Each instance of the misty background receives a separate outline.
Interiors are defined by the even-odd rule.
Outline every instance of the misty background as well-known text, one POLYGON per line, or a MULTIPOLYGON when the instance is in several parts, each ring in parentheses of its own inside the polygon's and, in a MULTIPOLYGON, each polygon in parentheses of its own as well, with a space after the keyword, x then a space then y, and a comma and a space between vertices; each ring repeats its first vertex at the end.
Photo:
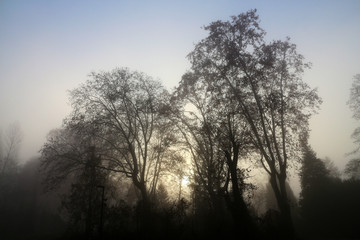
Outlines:
MULTIPOLYGON (((349 154, 359 147, 351 136, 360 125, 347 103, 350 98, 350 89, 355 79, 359 82, 360 50, 360 3, 356 1, 304 1, 300 2, 270 1, 65 1, 5 1, 0 1, 0 156, 1 160, 0 205, 2 212, 0 235, 31 239, 61 236, 71 239, 96 237, 102 239, 102 226, 108 237, 119 237, 125 232, 130 239, 150 232, 156 236, 176 236, 180 239, 194 238, 233 233, 266 238, 298 236, 357 236, 359 187, 359 160, 349 154), (185 144, 175 137, 172 124, 197 124, 185 116, 187 100, 211 92, 211 88, 191 92, 188 87, 201 82, 202 77, 220 80, 207 74, 206 64, 200 66, 186 54, 202 53, 197 46, 210 47, 198 42, 208 37, 208 32, 201 27, 218 20, 225 21, 247 11, 246 20, 258 20, 253 14, 259 14, 260 25, 267 33, 263 42, 279 39, 296 44, 298 51, 313 68, 305 70, 304 81, 311 89, 316 88, 319 98, 303 89, 299 96, 304 93, 313 104, 310 108, 323 101, 317 114, 311 116, 308 140, 305 124, 296 126, 294 132, 305 130, 294 147, 299 162, 282 168, 279 161, 280 175, 262 168, 249 162, 260 156, 269 158, 263 151, 258 157, 249 144, 246 150, 255 154, 238 163, 236 144, 228 149, 221 135, 212 135, 211 128, 204 132, 219 142, 217 156, 201 150, 198 156, 187 154, 202 143, 188 141, 185 135, 194 131, 182 132, 185 144), (103 85, 102 81, 113 74, 119 81, 134 73, 134 96, 143 101, 145 84, 158 98, 159 114, 167 115, 155 134, 160 143, 151 145, 156 161, 153 169, 139 177, 134 155, 130 173, 116 165, 106 165, 106 161, 119 157, 86 133, 98 130, 96 122, 83 126, 83 115, 74 109, 86 110, 90 118, 103 112, 96 108, 88 110, 86 103, 97 90, 116 90, 117 97, 128 88, 103 85), (194 168, 191 164, 198 164, 202 154, 216 158, 219 164, 194 168), (214 192, 212 177, 214 173, 220 176, 214 192), (208 170, 207 183, 199 180, 208 170), (187 71, 194 66, 198 68, 195 75, 187 71), (155 79, 148 78, 134 70, 146 73, 155 79), (75 165, 67 166, 69 158, 75 165), (62 125, 71 112, 68 123, 62 125), (138 83, 143 77, 146 81, 138 83)), ((114 143, 127 154, 133 150, 132 143, 123 148, 124 139, 118 138, 121 134, 110 131, 114 143)), ((223 113, 215 99, 209 107, 206 117, 220 117, 223 113)), ((353 84, 352 101, 353 110, 357 111, 357 90, 353 84)), ((238 140, 246 144, 250 132, 243 131, 238 140)), ((145 143, 144 162, 139 161, 140 168, 146 169, 147 147, 145 143)), ((224 105, 226 110, 232 109, 230 97, 224 105)), ((241 122, 234 121, 235 132, 241 129, 241 122)), ((138 138, 138 151, 142 152, 142 139, 138 138)), ((232 137, 230 113, 228 117, 229 133, 232 137)), ((199 126, 207 126, 207 120, 203 119, 199 126)), ((288 156, 283 141, 284 159, 288 156)), ((211 57, 210 48, 204 51, 211 57)), ((128 105, 118 101, 119 107, 128 105)), ((112 96, 105 95, 112 101, 112 96)))
POLYGON ((161 80, 168 89, 174 87, 189 66, 186 56, 205 33, 200 27, 214 20, 227 18, 252 8, 257 8, 263 28, 267 31, 267 39, 283 39, 289 35, 307 61, 313 62, 312 69, 305 71, 304 80, 312 87, 317 87, 323 103, 319 112, 310 119, 310 143, 320 158, 329 157, 342 170, 349 158, 346 154, 355 149, 350 135, 357 125, 346 103, 349 98, 349 91, 353 77, 359 71, 360 61, 360 3, 356 1, 303 1, 299 2, 277 1, 185 1, 178 2, 156 1, 10 1, 0 1, 0 129, 4 132, 8 125, 17 121, 24 133, 19 157, 23 163, 37 154, 50 130, 61 126, 63 118, 69 114, 70 110, 67 91, 74 88, 87 79, 87 75, 92 71, 107 71, 119 66, 124 66, 144 72, 161 80))

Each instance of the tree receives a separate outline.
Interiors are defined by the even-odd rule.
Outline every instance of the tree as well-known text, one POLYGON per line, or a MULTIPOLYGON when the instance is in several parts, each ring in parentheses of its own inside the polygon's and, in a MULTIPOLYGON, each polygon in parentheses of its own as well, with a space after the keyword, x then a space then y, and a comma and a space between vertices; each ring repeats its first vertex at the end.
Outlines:
POLYGON ((300 172, 300 181, 302 190, 300 196, 300 204, 302 208, 306 208, 309 203, 313 205, 313 202, 316 198, 316 194, 326 185, 330 178, 330 171, 326 167, 326 165, 321 159, 317 158, 316 154, 307 143, 307 139, 303 146, 302 145, 303 151, 303 155, 302 164, 300 172))
POLYGON ((59 187, 64 181, 70 177, 76 178, 76 176, 80 174, 86 166, 89 159, 92 154, 100 154, 93 151, 98 151, 99 148, 94 148, 95 143, 93 142, 91 138, 80 134, 69 126, 62 128, 53 130, 48 134, 46 142, 41 149, 41 170, 44 174, 43 180, 45 191, 53 190, 59 187))
MULTIPOLYGON (((353 112, 353 118, 357 120, 360 120, 360 74, 358 74, 354 76, 352 85, 350 89, 350 98, 348 102, 348 104, 353 112)), ((354 134, 356 133, 355 131, 354 134)))
POLYGON ((291 219, 290 208, 286 190, 286 181, 289 162, 295 162, 299 159, 298 136, 301 131, 308 131, 308 119, 318 106, 321 101, 317 94, 316 90, 310 88, 301 78, 303 72, 310 64, 304 63, 303 56, 297 53, 296 46, 287 39, 266 43, 264 38, 265 34, 264 30, 259 27, 259 21, 255 9, 233 17, 231 21, 216 21, 205 27, 209 34, 206 38, 200 41, 189 55, 193 73, 198 76, 195 84, 203 85, 209 93, 236 100, 239 107, 239 112, 248 124, 251 140, 258 153, 261 164, 270 177, 270 181, 282 216, 282 223, 284 227, 284 234, 293 234, 293 228, 291 219))
MULTIPOLYGON (((171 176, 175 178, 174 183, 175 181, 175 186, 177 185, 179 186, 178 197, 178 201, 180 201, 182 197, 182 189, 184 184, 183 181, 185 177, 187 177, 189 169, 189 164, 187 164, 186 160, 183 153, 182 155, 180 151, 179 152, 175 152, 171 155, 171 159, 168 163, 167 168, 168 168, 170 173, 171 173, 171 176)), ((158 199, 161 196, 157 196, 158 199)), ((158 191, 160 190, 159 188, 158 191)))
POLYGON ((70 228, 75 232, 81 232, 84 230, 86 238, 93 237, 96 233, 101 234, 100 218, 102 205, 101 193, 99 189, 100 186, 107 189, 108 175, 104 170, 97 167, 100 163, 101 159, 95 155, 95 147, 90 147, 90 148, 87 154, 85 165, 78 173, 71 186, 70 192, 63 197, 62 204, 62 209, 66 209, 70 222, 70 228), (98 229, 94 228, 98 225, 98 229))
POLYGON ((183 89, 187 86, 179 86, 174 96, 170 109, 172 121, 176 124, 179 136, 181 147, 190 154, 194 170, 196 183, 204 192, 207 196, 210 208, 214 210, 218 209, 219 205, 219 199, 218 194, 224 182, 225 175, 224 166, 224 158, 218 155, 220 154, 215 138, 215 133, 213 127, 213 117, 210 113, 212 107, 208 104, 209 100, 199 89, 183 89), (193 108, 190 110, 184 110, 187 108, 193 108))
MULTIPOLYGON (((15 215, 11 210, 17 209, 16 204, 17 201, 14 200, 17 196, 19 186, 17 185, 18 179, 19 168, 18 163, 18 153, 22 139, 22 135, 20 127, 17 123, 8 126, 3 138, 0 134, 0 212, 2 212, 2 216, 0 220, 0 225, 6 228, 6 226, 12 226, 11 222, 16 222, 12 216, 15 215)), ((0 232, 4 231, 7 229, 0 229, 0 232)))
MULTIPOLYGON (((348 102, 348 104, 353 112, 353 118, 357 120, 360 120, 360 74, 358 74, 354 76, 352 85, 350 91, 350 98, 348 102)), ((359 179, 360 175, 360 161, 358 158, 354 159, 353 159, 348 162, 345 168, 345 174, 349 177, 355 179, 359 179)), ((358 145, 352 154, 354 154, 358 152, 360 148, 360 127, 359 127, 354 130, 354 131, 352 135, 355 144, 358 145)))
POLYGON ((335 164, 329 157, 325 157, 325 158, 326 159, 322 160, 325 165, 325 166, 329 173, 329 176, 333 178, 334 179, 340 179, 341 175, 340 171, 339 170, 335 164))
POLYGON ((240 159, 246 155, 249 146, 248 131, 245 123, 236 110, 237 106, 237 102, 230 99, 222 99, 206 90, 203 85, 196 83, 197 79, 197 75, 190 72, 184 74, 181 81, 174 94, 175 103, 171 106, 178 106, 177 111, 173 108, 172 112, 183 140, 184 145, 190 152, 194 166, 195 180, 194 190, 199 191, 203 191, 208 196, 211 208, 220 214, 224 214, 222 206, 225 202, 236 223, 237 229, 241 229, 242 234, 252 231, 254 227, 245 202, 243 196, 247 186, 244 181, 245 175, 245 169, 240 169, 239 165, 240 159))
POLYGON ((357 229, 359 222, 358 218, 360 210, 358 204, 360 195, 358 190, 360 182, 354 179, 341 180, 334 172, 332 167, 329 168, 329 164, 318 158, 310 146, 306 144, 303 147, 303 163, 300 176, 302 190, 300 196, 300 207, 302 218, 302 226, 303 238, 358 238, 359 236, 357 229))
POLYGON ((356 180, 360 180, 360 159, 352 159, 346 164, 344 172, 350 179, 356 180))
POLYGON ((58 190, 61 184, 68 183, 69 187, 68 191, 62 194, 61 209, 65 211, 69 225, 69 229, 72 234, 84 234, 88 238, 93 236, 97 233, 95 226, 99 224, 101 200, 98 186, 106 186, 111 175, 101 164, 102 159, 100 154, 100 150, 103 146, 90 135, 81 134, 69 125, 59 129, 53 130, 48 134, 47 141, 43 146, 41 150, 41 162, 40 169, 43 173, 43 183, 46 191, 58 190))
MULTIPOLYGON (((17 160, 18 162, 17 156, 22 139, 22 134, 21 129, 19 124, 15 123, 9 125, 4 138, 4 143, 0 142, 0 176, 8 173, 12 173, 16 171, 17 165, 17 160)), ((2 140, 0 137, 0 141, 2 140)))
POLYGON ((141 195, 140 204, 143 211, 149 211, 151 200, 156 191, 158 182, 164 169, 163 163, 174 140, 171 133, 171 126, 166 118, 162 114, 162 108, 166 93, 161 84, 143 73, 131 71, 123 67, 110 72, 92 73, 88 81, 70 92, 73 110, 69 117, 64 121, 64 125, 59 133, 49 137, 42 149, 42 154, 44 170, 48 171, 48 183, 55 184, 65 179, 70 172, 86 167, 90 150, 95 149, 94 155, 100 159, 95 167, 123 175, 130 179, 141 195))

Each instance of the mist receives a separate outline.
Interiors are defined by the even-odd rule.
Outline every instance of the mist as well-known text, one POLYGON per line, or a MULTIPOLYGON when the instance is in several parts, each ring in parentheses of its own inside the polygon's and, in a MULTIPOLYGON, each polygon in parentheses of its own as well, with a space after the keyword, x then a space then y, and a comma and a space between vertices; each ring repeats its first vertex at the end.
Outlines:
POLYGON ((0 4, 0 165, 0 239, 123 239, 164 238, 188 239, 230 236, 253 239, 357 238, 359 189, 358 131, 359 101, 360 5, 356 0, 341 3, 324 1, 293 3, 282 1, 270 4, 262 1, 196 2, 187 1, 172 3, 157 1, 151 3, 79 1, 75 3, 34 1, 27 3, 4 1, 0 4))

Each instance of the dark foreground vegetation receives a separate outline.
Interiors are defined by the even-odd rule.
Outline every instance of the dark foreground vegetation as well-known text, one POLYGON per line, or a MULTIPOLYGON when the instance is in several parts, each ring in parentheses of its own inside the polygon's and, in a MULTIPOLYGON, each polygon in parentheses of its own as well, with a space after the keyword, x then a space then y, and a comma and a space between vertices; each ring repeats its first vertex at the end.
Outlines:
MULTIPOLYGON (((159 200, 153 203, 149 211, 144 215, 141 211, 141 202, 137 202, 133 188, 118 184, 125 188, 121 191, 127 192, 122 197, 118 196, 111 191, 112 186, 106 186, 105 195, 106 200, 103 206, 103 216, 102 239, 207 239, 231 237, 238 239, 279 239, 282 235, 278 209, 269 209, 259 214, 256 210, 260 203, 253 201, 247 205, 255 228, 250 232, 244 233, 234 220, 224 198, 219 209, 215 210, 209 205, 208 199, 200 195, 196 198, 178 200, 170 197, 163 187, 159 188, 157 195, 159 200)), ((19 169, 17 173, 2 175, 0 211, 0 239, 100 239, 100 233, 102 194, 101 188, 93 187, 94 193, 90 199, 87 195, 89 190, 78 188, 69 181, 56 192, 43 194, 38 168, 40 164, 39 159, 34 159, 19 169), (89 210, 89 198, 92 203, 92 211, 89 210)), ((360 223, 359 217, 360 211, 360 180, 353 178, 344 180, 332 175, 324 163, 310 152, 304 159, 307 165, 303 168, 302 181, 303 190, 298 204, 292 203, 292 214, 297 239, 357 239, 359 235, 358 227, 360 223)), ((264 191, 260 194, 266 206, 270 204, 273 196, 264 191)))
MULTIPOLYGON (((344 173, 340 173, 330 161, 318 159, 308 143, 308 120, 319 107, 321 100, 315 89, 311 89, 302 79, 302 74, 309 65, 289 39, 265 42, 265 32, 260 26, 256 11, 252 10, 234 17, 229 22, 217 21, 204 28, 210 34, 197 44, 189 56, 191 68, 172 92, 165 90, 160 83, 145 74, 124 68, 116 69, 110 72, 91 73, 88 81, 70 92, 70 99, 73 109, 61 128, 51 131, 41 150, 41 156, 20 167, 16 164, 16 151, 20 138, 15 127, 5 136, 1 150, 0 175, 0 239, 266 239, 296 239, 359 238, 360 214, 360 161, 355 158, 348 163, 344 173), (296 174, 300 168, 301 192, 299 199, 294 196, 288 182, 288 173, 296 174), (256 180, 254 176, 263 174, 266 180, 266 186, 256 180)), ((360 77, 356 75, 349 102, 356 119, 360 119, 359 94, 360 77)), ((360 131, 356 130, 353 137, 358 140, 360 131)))

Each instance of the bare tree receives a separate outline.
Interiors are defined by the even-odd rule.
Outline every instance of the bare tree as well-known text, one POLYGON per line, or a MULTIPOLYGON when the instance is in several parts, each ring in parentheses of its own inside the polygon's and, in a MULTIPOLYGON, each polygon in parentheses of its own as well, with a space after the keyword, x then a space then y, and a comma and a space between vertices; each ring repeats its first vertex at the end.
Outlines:
POLYGON ((215 139, 216 133, 213 127, 213 121, 209 101, 208 94, 195 86, 190 86, 183 80, 174 95, 171 105, 171 118, 177 127, 178 137, 179 137, 180 149, 184 149, 191 157, 195 176, 196 182, 207 194, 211 209, 218 209, 219 195, 225 182, 226 172, 224 167, 225 159, 219 151, 217 142, 215 139))
POLYGON ((282 222, 284 229, 284 234, 293 232, 289 201, 287 195, 286 184, 289 162, 295 162, 300 159, 298 133, 308 131, 308 119, 318 106, 321 101, 317 94, 316 90, 310 88, 301 78, 303 72, 310 64, 304 63, 303 56, 297 53, 295 45, 290 43, 288 39, 284 41, 274 41, 270 43, 264 42, 265 31, 259 27, 259 21, 255 9, 239 15, 232 17, 231 21, 216 21, 205 27, 210 34, 195 46, 195 50, 190 53, 189 57, 192 64, 192 69, 198 77, 196 84, 203 84, 208 91, 221 97, 228 97, 236 100, 239 106, 239 111, 248 124, 251 140, 258 153, 261 164, 270 177, 270 182, 275 194, 282 217, 282 222))
MULTIPOLYGON (((360 74, 356 74, 353 78, 353 82, 351 87, 350 90, 350 98, 348 102, 348 104, 350 108, 353 112, 353 118, 357 120, 360 120, 360 74)), ((359 179, 360 177, 360 160, 358 157, 354 157, 356 158, 352 159, 346 164, 344 172, 349 178, 354 179, 359 179)), ((356 149, 350 154, 355 154, 359 152, 360 146, 360 127, 357 127, 354 131, 352 135, 354 142, 357 146, 356 149)))
POLYGON ((237 224, 237 228, 242 230, 243 235, 246 231, 253 231, 252 221, 245 202, 243 196, 245 189, 248 185, 244 183, 244 174, 245 170, 240 168, 239 162, 249 149, 249 141, 246 123, 237 112, 238 105, 236 101, 228 98, 222 98, 208 91, 204 85, 200 84, 196 74, 189 72, 183 76, 181 83, 174 94, 174 99, 180 103, 171 105, 180 107, 178 113, 173 109, 174 116, 178 123, 179 130, 181 133, 184 144, 191 154, 194 167, 195 176, 198 186, 196 189, 201 188, 207 192, 212 206, 215 210, 221 210, 224 201, 237 224))
POLYGON ((14 172, 16 170, 18 162, 18 153, 19 149, 22 139, 22 134, 20 126, 18 123, 13 123, 8 127, 4 137, 3 144, 0 143, 0 175, 2 175, 6 173, 14 172))
MULTIPOLYGON (((81 175, 91 159, 93 155, 99 155, 100 148, 99 143, 95 144, 91 137, 80 134, 70 127, 68 126, 63 128, 53 130, 48 134, 46 143, 43 146, 41 150, 41 169, 44 173, 43 183, 44 183, 46 191, 49 191, 58 188, 67 178, 72 177, 76 178, 76 176, 81 175)), ((97 167, 99 167, 99 162, 96 163, 97 167)))
MULTIPOLYGON (((350 98, 348 102, 349 105, 351 110, 353 111, 353 118, 357 120, 360 120, 360 74, 358 74, 354 76, 352 85, 350 91, 350 98)), ((356 129, 358 130, 354 132, 355 135, 357 131, 359 132, 360 130, 356 129)))
POLYGON ((173 140, 170 133, 171 127, 161 113, 162 101, 166 94, 161 84, 143 73, 130 71, 124 67, 110 72, 92 73, 89 80, 84 84, 70 92, 73 111, 64 123, 65 135, 61 134, 55 139, 48 139, 42 150, 44 165, 59 166, 56 172, 61 172, 70 166, 62 164, 57 164, 66 158, 71 166, 75 167, 78 163, 82 165, 82 153, 87 151, 77 151, 80 142, 87 140, 87 146, 92 145, 96 146, 96 152, 101 158, 101 168, 122 174, 131 179, 133 183, 140 192, 143 202, 149 203, 149 194, 154 194, 163 168, 162 163, 173 140), (65 148, 73 149, 76 156, 62 154, 59 149, 65 148), (73 135, 75 139, 60 139, 67 135, 73 135))

